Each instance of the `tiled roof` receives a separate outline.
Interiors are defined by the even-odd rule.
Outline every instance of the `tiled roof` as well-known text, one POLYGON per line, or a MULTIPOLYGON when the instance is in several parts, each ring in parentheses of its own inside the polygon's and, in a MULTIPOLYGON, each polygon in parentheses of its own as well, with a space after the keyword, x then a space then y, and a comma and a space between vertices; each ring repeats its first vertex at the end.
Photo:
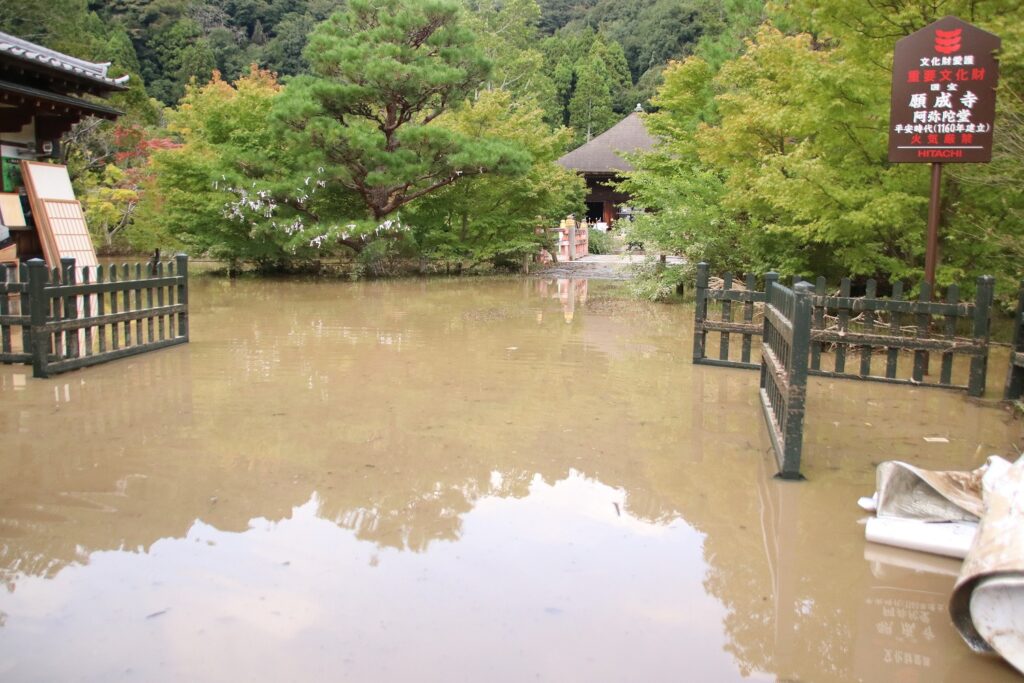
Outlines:
POLYGON ((0 54, 6 54, 28 62, 89 79, 103 84, 113 89, 123 89, 129 77, 111 78, 107 76, 107 70, 111 63, 98 63, 90 62, 61 53, 6 33, 0 32, 0 54))
POLYGON ((621 153, 650 150, 657 141, 647 131, 640 112, 634 112, 608 130, 576 149, 558 159, 558 163, 564 167, 586 173, 611 173, 634 170, 633 166, 620 156, 621 153))

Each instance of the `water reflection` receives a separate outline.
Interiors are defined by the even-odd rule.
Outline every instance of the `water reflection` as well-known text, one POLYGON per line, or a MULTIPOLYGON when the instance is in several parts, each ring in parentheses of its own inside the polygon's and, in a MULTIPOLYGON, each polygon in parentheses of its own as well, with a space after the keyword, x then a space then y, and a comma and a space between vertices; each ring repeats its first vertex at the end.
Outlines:
POLYGON ((816 416, 808 422, 806 486, 775 482, 755 397, 755 373, 693 367, 688 361, 689 309, 624 303, 603 283, 439 280, 347 285, 199 280, 193 291, 193 344, 45 381, 27 380, 19 368, 0 369, 0 422, 5 438, 0 497, 0 570, 6 585, 0 675, 20 679, 206 678, 398 680, 653 679, 731 680, 746 676, 792 680, 887 680, 921 670, 928 679, 1011 680, 1010 673, 965 651, 941 612, 953 577, 865 554, 855 499, 872 487, 874 461, 895 456, 924 464, 968 467, 1019 439, 1019 424, 951 393, 920 391, 929 414, 940 416, 951 443, 923 445, 937 425, 909 403, 906 388, 819 381, 811 388, 816 416))

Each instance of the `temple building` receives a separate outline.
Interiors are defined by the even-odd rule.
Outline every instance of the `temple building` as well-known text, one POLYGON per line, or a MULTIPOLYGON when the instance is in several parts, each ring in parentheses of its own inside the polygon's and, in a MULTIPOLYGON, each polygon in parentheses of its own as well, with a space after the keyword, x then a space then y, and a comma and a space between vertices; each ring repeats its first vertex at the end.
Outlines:
POLYGON ((0 32, 0 223, 6 236, 3 245, 5 261, 12 259, 11 241, 15 243, 18 258, 24 259, 42 255, 43 249, 33 224, 22 177, 22 161, 60 160, 60 139, 76 123, 89 116, 112 120, 117 118, 122 112, 91 99, 126 90, 128 77, 112 78, 107 75, 109 63, 95 63, 73 57, 5 33, 0 32))
POLYGON ((602 221, 609 225, 623 215, 623 209, 629 205, 629 196, 614 189, 614 185, 623 173, 635 168, 620 155, 652 149, 656 141, 648 132, 642 118, 643 108, 638 104, 636 110, 614 126, 578 148, 561 157, 557 162, 565 168, 577 171, 585 178, 587 187, 587 220, 592 223, 602 221))

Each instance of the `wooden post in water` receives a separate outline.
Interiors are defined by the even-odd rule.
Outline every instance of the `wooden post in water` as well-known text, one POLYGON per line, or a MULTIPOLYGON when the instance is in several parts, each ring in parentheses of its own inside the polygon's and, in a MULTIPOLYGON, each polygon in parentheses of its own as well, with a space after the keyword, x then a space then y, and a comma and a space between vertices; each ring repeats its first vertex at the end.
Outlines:
POLYGON ((49 349, 49 344, 44 329, 47 321, 48 303, 45 289, 48 279, 48 270, 44 261, 39 258, 28 260, 30 334, 32 342, 32 354, 33 376, 37 378, 48 378, 47 365, 47 356, 49 349))
POLYGON ((981 397, 985 391, 988 360, 991 308, 994 296, 994 278, 990 276, 980 276, 977 281, 977 290, 975 306, 972 337, 975 342, 983 342, 985 353, 971 357, 968 387, 968 394, 973 397, 981 397))
POLYGON ((177 287, 177 303, 185 307, 178 315, 178 336, 183 337, 186 341, 189 339, 188 300, 188 259, 187 255, 179 253, 175 257, 177 267, 175 272, 181 279, 177 287))
POLYGON ((808 282, 801 281, 794 286, 795 299, 792 320, 792 337, 787 382, 786 418, 784 438, 784 452, 777 477, 781 479, 804 480, 800 470, 803 440, 803 430, 806 402, 806 394, 810 340, 813 285, 808 282))
POLYGON ((707 299, 707 290, 709 282, 709 264, 701 261, 697 266, 695 294, 695 315, 693 335, 693 350, 692 361, 696 363, 701 361, 705 357, 706 335, 704 328, 704 323, 707 317, 708 308, 707 299))
MULTIPOLYGON (((62 285, 76 285, 76 259, 68 257, 60 258, 62 285)), ((77 297, 73 295, 61 298, 59 318, 73 320, 78 318, 77 297)), ((65 358, 77 358, 79 354, 79 336, 77 330, 69 330, 64 333, 65 340, 65 358)))

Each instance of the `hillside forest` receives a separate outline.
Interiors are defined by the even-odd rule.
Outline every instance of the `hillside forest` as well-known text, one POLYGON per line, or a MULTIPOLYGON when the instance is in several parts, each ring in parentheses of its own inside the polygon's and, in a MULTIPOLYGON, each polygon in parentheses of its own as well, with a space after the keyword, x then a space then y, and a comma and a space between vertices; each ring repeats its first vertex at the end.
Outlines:
MULTIPOLYGON (((363 274, 387 274, 398 260, 473 269, 516 263, 548 239, 536 230, 582 209, 584 182, 554 160, 612 126, 640 104, 659 146, 637 158, 623 185, 646 212, 625 229, 649 248, 732 269, 919 283, 923 269, 929 174, 926 165, 887 162, 888 109, 893 45, 899 39, 950 13, 1002 37, 995 155, 991 164, 949 165, 943 188, 940 285, 994 273, 1005 296, 1024 264, 1024 14, 1017 0, 777 0, 189 0, 31 0, 0 5, 0 30, 88 60, 112 62, 111 75, 130 74, 130 88, 109 100, 126 114, 116 122, 82 121, 60 144, 98 246, 109 253, 177 249, 269 270, 303 269, 337 258, 356 259, 363 274)), ((687 277, 686 268, 659 274, 664 281, 687 277)))

